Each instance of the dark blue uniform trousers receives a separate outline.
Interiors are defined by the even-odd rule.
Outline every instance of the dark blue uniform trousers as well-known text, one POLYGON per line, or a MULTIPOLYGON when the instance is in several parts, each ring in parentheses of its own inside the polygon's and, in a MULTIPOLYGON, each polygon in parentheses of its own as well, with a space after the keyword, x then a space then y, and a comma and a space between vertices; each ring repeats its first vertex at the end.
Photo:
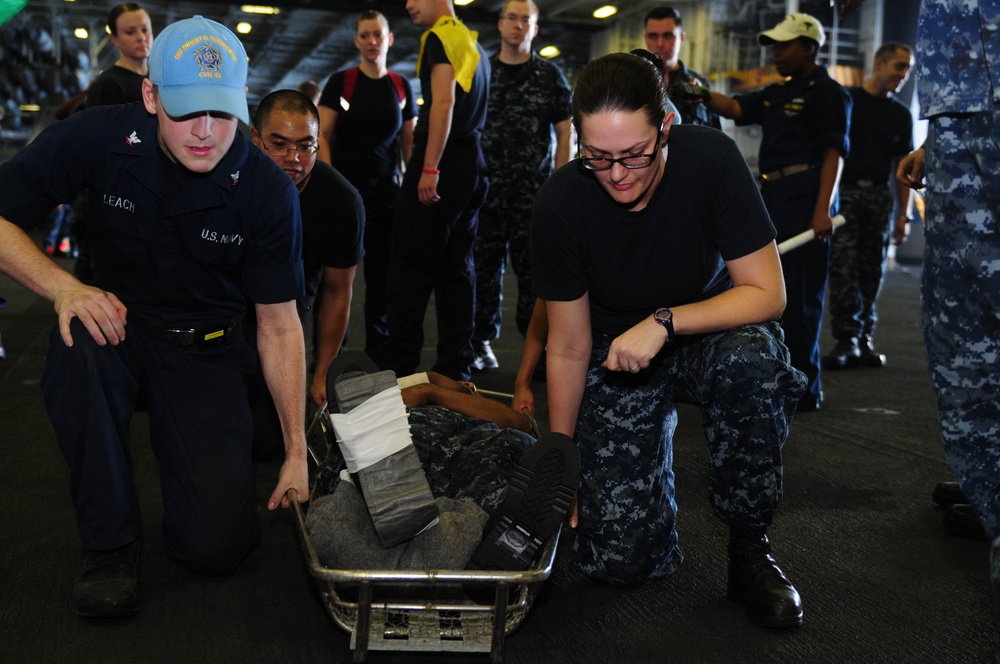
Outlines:
POLYGON ((388 338, 388 318, 386 312, 386 297, 387 281, 391 252, 391 238, 394 209, 398 193, 394 185, 386 184, 379 189, 370 188, 358 190, 362 195, 366 211, 364 234, 364 246, 365 254, 362 266, 365 282, 364 318, 365 322, 365 352, 372 357, 388 338))
MULTIPOLYGON (((820 372, 820 337, 829 259, 829 247, 827 243, 814 241, 780 256, 785 283, 787 302, 781 323, 784 333, 784 341, 790 353, 792 366, 806 374, 808 385, 803 400, 819 401, 822 391, 820 372)), ((819 188, 819 168, 771 181, 762 187, 761 194, 776 229, 779 243, 810 228, 819 188)))
POLYGON ((424 340, 423 321, 431 293, 435 295, 438 334, 437 357, 433 370, 456 380, 469 380, 473 355, 471 341, 474 327, 475 285, 473 247, 478 225, 478 212, 485 200, 488 185, 478 139, 450 139, 439 163, 440 174, 437 190, 440 200, 432 205, 423 205, 416 196, 424 155, 423 145, 414 150, 396 205, 387 290, 387 310, 389 322, 389 340, 375 358, 380 366, 402 376, 414 373, 420 363, 420 355, 424 340))
POLYGON ((253 364, 248 348, 240 338, 213 349, 171 346, 151 339, 134 323, 127 327, 126 340, 117 346, 98 346, 76 318, 71 326, 75 345, 67 348, 56 329, 53 333, 41 384, 47 410, 70 470, 71 491, 84 550, 105 550, 122 546, 140 537, 141 521, 129 446, 129 423, 140 402, 149 410, 151 447, 159 462, 164 515, 163 528, 168 556, 196 573, 219 574, 231 572, 259 539, 251 458, 251 421, 246 392, 245 373, 253 364))

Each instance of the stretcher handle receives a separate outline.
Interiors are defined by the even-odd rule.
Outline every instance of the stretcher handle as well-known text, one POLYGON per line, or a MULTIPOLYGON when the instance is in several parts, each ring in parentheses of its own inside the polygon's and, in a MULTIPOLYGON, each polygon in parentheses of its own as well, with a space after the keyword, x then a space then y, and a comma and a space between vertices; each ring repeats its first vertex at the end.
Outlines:
MULTIPOLYGON (((777 245, 779 254, 784 254, 792 250, 802 246, 815 239, 815 234, 813 230, 809 229, 786 240, 777 245)), ((843 215, 837 215, 831 219, 833 226, 834 231, 845 223, 845 219, 843 215)))

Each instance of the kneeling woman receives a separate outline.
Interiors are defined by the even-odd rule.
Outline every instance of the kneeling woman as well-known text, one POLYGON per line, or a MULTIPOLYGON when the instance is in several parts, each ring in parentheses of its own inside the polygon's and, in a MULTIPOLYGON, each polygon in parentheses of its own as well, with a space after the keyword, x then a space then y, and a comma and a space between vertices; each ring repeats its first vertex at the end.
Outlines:
POLYGON ((662 78, 647 60, 632 54, 612 54, 592 61, 582 73, 573 96, 573 122, 579 134, 581 156, 552 175, 536 197, 532 225, 534 289, 546 304, 550 328, 547 346, 548 394, 551 430, 575 437, 581 452, 578 529, 574 545, 575 564, 587 575, 608 583, 631 585, 672 573, 682 560, 676 537, 672 439, 677 423, 676 402, 699 405, 710 450, 710 497, 715 513, 730 529, 729 597, 745 603, 749 620, 768 627, 800 626, 803 608, 798 594, 770 556, 766 532, 782 496, 781 448, 806 379, 790 365, 778 320, 785 306, 784 285, 771 222, 746 163, 733 141, 713 128, 672 124, 662 78))

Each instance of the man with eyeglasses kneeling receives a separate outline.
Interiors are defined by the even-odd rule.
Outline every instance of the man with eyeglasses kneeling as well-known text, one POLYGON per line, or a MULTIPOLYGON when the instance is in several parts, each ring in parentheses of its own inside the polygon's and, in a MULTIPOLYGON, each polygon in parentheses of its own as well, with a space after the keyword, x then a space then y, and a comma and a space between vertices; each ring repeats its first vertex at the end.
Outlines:
MULTIPOLYGON (((309 98, 296 90, 279 90, 266 96, 259 104, 252 132, 252 141, 290 176, 298 191, 303 231, 302 255, 305 280, 305 294, 298 302, 298 312, 305 330, 308 314, 312 313, 315 366, 309 388, 310 395, 319 406, 326 404, 326 376, 329 365, 338 355, 346 336, 353 293, 353 282, 357 266, 364 255, 363 240, 365 221, 365 211, 361 195, 349 181, 329 164, 316 160, 319 143, 319 111, 309 98)), ((279 457, 283 452, 280 423, 262 374, 259 369, 248 385, 254 416, 254 454, 259 460, 279 457)), ((253 337, 256 329, 249 320, 248 336, 253 337)))
POLYGON ((597 581, 630 587, 674 573, 683 559, 678 543, 671 443, 678 419, 677 402, 699 406, 709 450, 709 495, 713 510, 729 531, 728 596, 744 605, 748 619, 763 627, 799 627, 804 616, 799 594, 771 557, 767 532, 782 496, 781 448, 807 381, 791 364, 778 321, 785 306, 784 287, 773 227, 750 170, 734 142, 718 130, 692 125, 673 126, 662 75, 645 57, 618 52, 590 62, 579 77, 572 101, 573 123, 579 133, 580 157, 552 174, 537 195, 532 218, 535 293, 546 304, 549 326, 547 341, 547 388, 551 432, 573 436, 580 450, 581 474, 577 513, 572 514, 574 565, 597 581))

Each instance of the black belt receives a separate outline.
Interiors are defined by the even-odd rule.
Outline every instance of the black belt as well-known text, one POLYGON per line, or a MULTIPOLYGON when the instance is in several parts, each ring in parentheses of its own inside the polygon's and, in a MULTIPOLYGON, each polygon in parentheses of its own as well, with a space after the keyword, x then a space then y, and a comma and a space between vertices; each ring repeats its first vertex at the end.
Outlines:
POLYGON ((136 323, 145 334, 154 340, 174 346, 196 346, 200 349, 220 345, 227 342, 234 335, 242 331, 242 318, 235 318, 216 325, 199 328, 190 328, 180 325, 165 327, 144 319, 133 314, 129 314, 128 318, 130 323, 136 323))
POLYGON ((762 184, 775 181, 781 178, 811 170, 816 166, 809 164, 797 164, 780 168, 770 172, 761 174, 757 177, 762 184))

